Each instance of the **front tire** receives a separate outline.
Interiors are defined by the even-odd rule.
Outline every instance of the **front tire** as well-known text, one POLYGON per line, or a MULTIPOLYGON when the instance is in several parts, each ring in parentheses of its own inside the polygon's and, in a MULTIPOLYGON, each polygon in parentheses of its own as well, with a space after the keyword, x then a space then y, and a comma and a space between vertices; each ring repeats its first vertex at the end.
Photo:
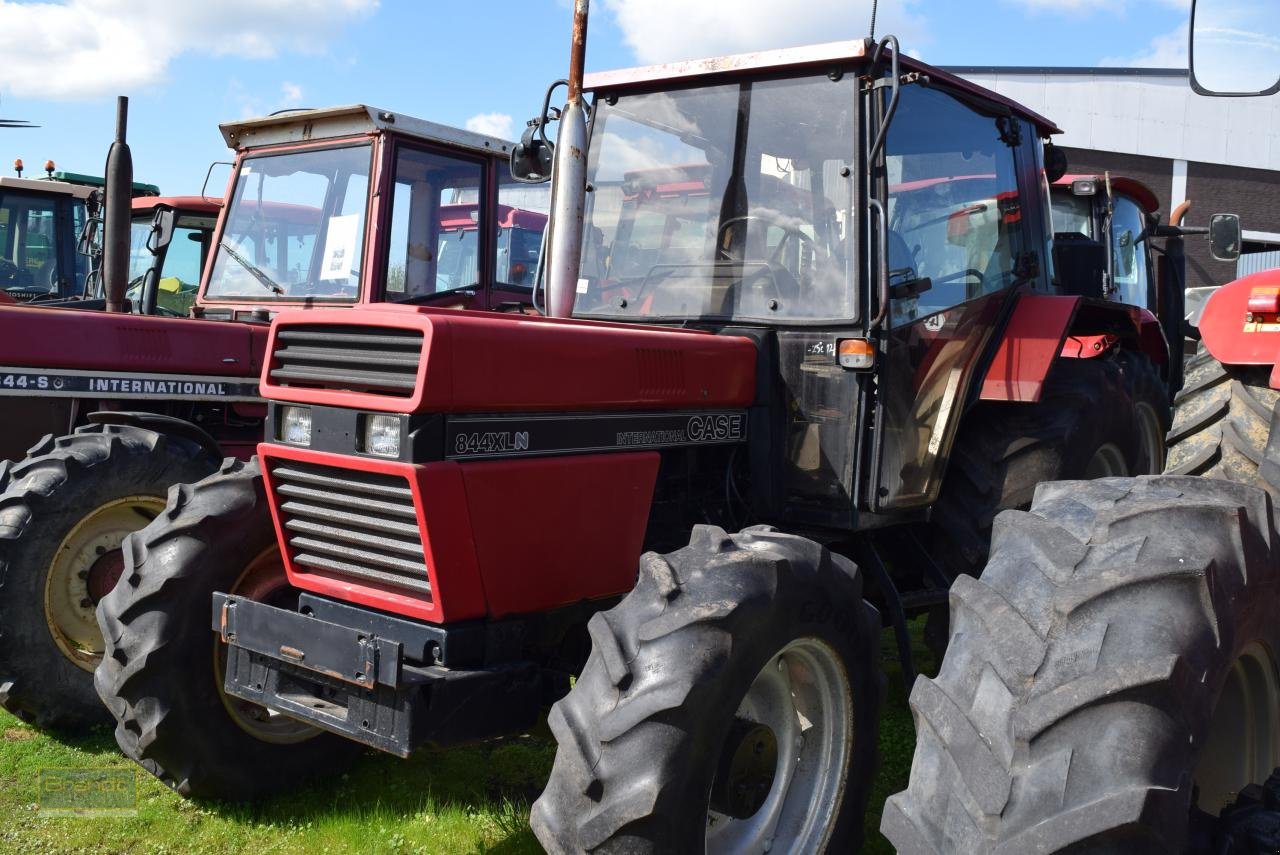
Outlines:
POLYGON ((548 785, 532 809, 531 824, 542 845, 551 853, 604 852, 652 853, 765 849, 774 852, 848 851, 861 842, 863 813, 875 768, 876 735, 881 693, 878 615, 862 600, 860 575, 852 564, 811 541, 758 526, 732 536, 713 526, 698 526, 688 547, 665 556, 643 555, 638 585, 617 607, 594 616, 589 625, 594 649, 572 691, 553 708, 549 721, 560 745, 548 785))
POLYGON ((258 462, 227 460, 219 472, 196 484, 174 487, 165 511, 149 526, 125 540, 125 575, 97 609, 107 650, 94 676, 97 692, 117 722, 115 736, 121 751, 184 797, 243 801, 269 795, 322 775, 339 773, 359 752, 358 745, 229 697, 222 690, 226 648, 209 625, 212 593, 222 591, 282 605, 293 594, 284 577, 258 462))
POLYGON ((165 495, 172 484, 198 480, 216 470, 217 464, 195 442, 132 426, 94 424, 62 437, 45 436, 20 463, 0 469, 0 590, 0 701, 7 710, 42 727, 81 728, 110 721, 93 689, 92 675, 104 648, 93 610, 118 579, 123 560, 119 547, 127 534, 144 526, 163 509, 165 495))
POLYGON ((1280 648, 1280 579, 1271 504, 1263 491, 1209 478, 1146 477, 1043 485, 1029 513, 1009 512, 998 519, 991 559, 980 580, 963 577, 952 587, 952 639, 937 679, 918 678, 911 696, 918 740, 908 789, 887 801, 881 830, 902 853, 1172 853, 1188 851, 1195 808, 1214 814, 1249 782, 1263 782, 1280 760, 1280 699, 1274 655, 1280 648))

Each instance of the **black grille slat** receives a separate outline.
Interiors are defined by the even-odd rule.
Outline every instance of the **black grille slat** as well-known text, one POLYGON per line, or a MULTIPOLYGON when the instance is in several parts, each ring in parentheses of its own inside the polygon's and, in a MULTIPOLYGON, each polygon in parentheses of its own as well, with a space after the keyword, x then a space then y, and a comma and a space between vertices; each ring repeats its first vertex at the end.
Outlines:
POLYGON ((398 486, 358 482, 345 478, 326 475, 309 468, 296 467, 280 464, 273 471, 275 476, 283 481, 305 484, 331 490, 335 488, 350 491, 356 491, 370 495, 412 501, 412 490, 407 486, 398 486))
POLYGON ((425 555, 411 489, 405 478, 292 461, 272 462, 270 473, 291 560, 296 565, 318 573, 335 574, 430 595, 425 555))
POLYGON ((424 337, 420 331, 379 327, 298 325, 279 329, 268 377, 280 385, 409 397, 415 390, 424 337))
POLYGON ((328 490, 286 483, 282 483, 277 490, 278 494, 309 503, 317 503, 321 505, 332 504, 351 513, 361 513, 365 511, 371 511, 377 514, 385 514, 404 519, 416 520, 416 513, 411 501, 407 505, 373 499, 363 495, 350 496, 328 490))

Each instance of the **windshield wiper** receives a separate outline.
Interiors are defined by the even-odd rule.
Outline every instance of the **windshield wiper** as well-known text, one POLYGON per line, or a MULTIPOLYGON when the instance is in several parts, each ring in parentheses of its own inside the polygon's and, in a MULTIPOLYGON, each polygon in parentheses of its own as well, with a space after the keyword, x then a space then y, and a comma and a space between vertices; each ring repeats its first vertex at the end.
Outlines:
POLYGON ((224 241, 220 241, 219 245, 231 257, 248 271, 263 286, 277 295, 285 295, 285 289, 269 277, 260 269, 242 256, 224 241))

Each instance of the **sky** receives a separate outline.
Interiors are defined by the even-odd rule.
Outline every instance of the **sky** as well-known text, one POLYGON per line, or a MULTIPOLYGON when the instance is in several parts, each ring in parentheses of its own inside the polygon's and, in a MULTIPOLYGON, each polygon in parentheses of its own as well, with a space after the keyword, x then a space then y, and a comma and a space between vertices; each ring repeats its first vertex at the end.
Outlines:
MULTIPOLYGON (((0 0, 0 118, 26 119, 43 127, 0 130, 0 174, 12 175, 12 159, 22 157, 29 176, 51 158, 59 169, 100 175, 114 131, 115 95, 130 97, 129 136, 137 179, 159 184, 165 194, 199 193, 212 162, 230 160, 217 123, 290 108, 362 103, 505 137, 516 136, 540 107, 546 85, 567 74, 571 0, 195 0, 0 0)), ((937 65, 1129 66, 1185 67, 1188 0, 879 0, 877 33, 898 35, 904 51, 937 65)), ((594 0, 589 28, 587 66, 589 71, 861 37, 869 31, 871 0, 594 0)), ((223 169, 210 192, 221 192, 228 172, 223 169)))

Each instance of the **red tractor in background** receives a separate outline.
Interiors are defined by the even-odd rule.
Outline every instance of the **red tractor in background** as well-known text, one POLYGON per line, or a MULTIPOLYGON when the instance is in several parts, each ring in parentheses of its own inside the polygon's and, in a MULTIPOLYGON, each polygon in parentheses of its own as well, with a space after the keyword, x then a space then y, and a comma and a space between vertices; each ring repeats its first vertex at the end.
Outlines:
MULTIPOLYGON (((1011 511, 997 518, 990 559, 979 580, 959 579, 951 590, 951 640, 937 678, 919 678, 910 696, 918 735, 910 785, 887 802, 881 831, 903 853, 1092 852, 1270 853, 1280 850, 1280 528, 1274 503, 1280 483, 1280 271, 1267 271, 1220 286, 1205 301, 1198 323, 1199 350, 1187 362, 1185 387, 1176 400, 1166 476, 1042 484, 1028 513, 1011 511)), ((1200 94, 1273 95, 1280 90, 1280 34, 1273 4, 1259 0, 1200 0, 1193 6, 1192 83, 1200 94)), ((1238 219, 1217 215, 1207 230, 1217 258, 1232 258, 1241 248, 1238 219)))
POLYGON ((0 399, 6 416, 0 424, 0 650, 0 701, 9 711, 42 725, 76 726, 106 720, 90 677, 104 648, 93 610, 122 571, 121 540, 161 512, 170 485, 198 481, 217 470, 224 457, 248 458, 262 435, 267 408, 257 388, 271 318, 284 308, 304 310, 385 302, 521 312, 527 310, 545 216, 546 188, 518 185, 504 175, 510 143, 382 110, 357 105, 227 123, 221 129, 237 155, 226 206, 197 197, 135 199, 133 229, 120 243, 128 253, 125 275, 83 298, 33 306, 0 307, 0 399), (114 298, 124 311, 101 311, 114 298))
MULTIPOLYGON (((274 319, 260 387, 269 407, 259 457, 172 492, 164 513, 124 541, 122 580, 97 608, 106 648, 94 678, 124 752, 183 795, 247 800, 337 770, 355 743, 395 753, 525 730, 547 704, 560 752, 531 824, 549 851, 839 851, 857 845, 873 772, 881 690, 879 616, 895 627, 906 673, 913 673, 906 618, 945 610, 951 580, 982 565, 995 512, 1027 504, 1041 479, 1160 471, 1160 449, 1140 426, 1143 403, 1167 425, 1172 359, 1157 315, 1101 296, 1103 258, 1052 236, 1045 141, 1057 128, 1015 103, 901 54, 893 37, 582 76, 587 3, 577 2, 568 100, 552 151, 545 108, 512 155, 512 174, 531 181, 555 173, 544 276, 547 318, 385 305, 345 313, 287 312, 274 319), (211 680, 206 665, 212 640, 225 667, 211 680)), ((412 219, 432 198, 407 190, 412 219)))

